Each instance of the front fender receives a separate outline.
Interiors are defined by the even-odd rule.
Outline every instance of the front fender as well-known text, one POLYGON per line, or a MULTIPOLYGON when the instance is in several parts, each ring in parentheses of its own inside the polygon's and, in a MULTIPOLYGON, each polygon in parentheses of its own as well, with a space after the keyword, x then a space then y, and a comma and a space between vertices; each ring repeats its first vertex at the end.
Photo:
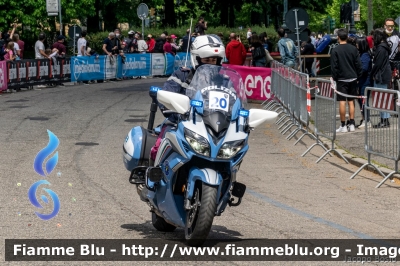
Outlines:
POLYGON ((188 183, 187 191, 186 194, 186 198, 191 199, 193 195, 196 181, 199 180, 202 182, 211 186, 216 186, 220 187, 220 185, 222 182, 222 177, 220 173, 212 169, 206 168, 200 169, 196 167, 192 167, 189 172, 188 183))

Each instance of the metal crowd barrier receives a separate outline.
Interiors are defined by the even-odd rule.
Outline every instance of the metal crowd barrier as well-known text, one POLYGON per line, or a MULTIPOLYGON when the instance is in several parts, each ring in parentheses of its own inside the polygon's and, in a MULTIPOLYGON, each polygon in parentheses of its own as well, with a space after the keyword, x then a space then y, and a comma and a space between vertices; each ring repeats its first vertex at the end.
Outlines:
POLYGON ((337 97, 334 89, 330 80, 316 78, 316 85, 318 89, 315 95, 315 110, 314 114, 315 120, 315 128, 316 142, 305 151, 301 156, 305 156, 312 148, 318 145, 325 149, 325 147, 322 143, 319 138, 324 137, 331 141, 331 145, 330 149, 325 152, 316 162, 317 163, 325 157, 329 153, 332 151, 337 153, 346 163, 348 163, 347 159, 340 153, 336 149, 334 143, 336 139, 336 109, 337 97))
MULTIPOLYGON (((296 141, 295 145, 307 134, 317 141, 305 151, 301 156, 303 157, 316 146, 322 147, 326 151, 315 163, 319 162, 328 154, 332 156, 330 152, 336 152, 347 164, 348 161, 335 147, 337 123, 337 93, 349 98, 359 98, 362 96, 357 96, 347 95, 336 91, 336 83, 332 80, 316 78, 316 83, 315 104, 313 108, 315 126, 314 134, 309 133, 310 111, 310 92, 308 75, 287 67, 277 61, 273 61, 271 65, 272 70, 271 85, 272 100, 269 100, 262 103, 264 109, 272 110, 278 112, 280 116, 276 122, 283 135, 294 126, 298 127, 287 136, 289 140, 300 131, 304 132, 303 136, 296 141), (322 144, 321 137, 328 139, 331 143, 329 150, 322 144)), ((350 178, 353 179, 361 170, 367 166, 373 166, 384 178, 376 187, 378 188, 396 173, 399 173, 398 163, 400 159, 400 92, 396 90, 390 90, 368 87, 365 91, 366 104, 364 105, 365 113, 370 113, 370 120, 371 124, 376 125, 381 122, 380 115, 383 112, 390 114, 390 127, 377 128, 365 126, 365 149, 368 155, 368 162, 361 166, 350 178), (389 159, 395 161, 395 170, 385 176, 376 166, 371 163, 371 154, 389 159)))
POLYGON ((361 166, 350 178, 353 179, 361 170, 367 166, 371 166, 377 170, 384 178, 375 188, 379 188, 388 179, 396 173, 398 173, 398 163, 400 159, 400 137, 399 133, 400 127, 400 108, 399 106, 400 92, 396 90, 390 90, 367 87, 365 90, 365 96, 370 95, 367 99, 367 103, 364 107, 366 112, 370 111, 370 120, 372 125, 376 125, 381 122, 380 117, 382 112, 390 114, 391 118, 389 118, 390 126, 391 127, 377 128, 365 126, 365 149, 368 155, 368 162, 361 166), (371 162, 371 154, 393 160, 395 163, 395 170, 390 173, 386 176, 374 165, 371 162), (397 103, 397 108, 394 107, 397 103))
POLYGON ((310 94, 309 85, 309 79, 308 75, 297 71, 282 64, 274 60, 271 65, 272 70, 271 91, 274 96, 273 100, 268 102, 266 100, 263 104, 265 109, 277 111, 279 115, 284 114, 277 120, 276 124, 281 126, 277 129, 281 129, 281 133, 286 134, 293 126, 298 127, 288 135, 287 138, 289 140, 295 136, 300 131, 305 133, 296 141, 295 146, 304 136, 308 135, 315 139, 315 136, 311 135, 309 127, 310 117, 307 107, 307 94, 310 94))

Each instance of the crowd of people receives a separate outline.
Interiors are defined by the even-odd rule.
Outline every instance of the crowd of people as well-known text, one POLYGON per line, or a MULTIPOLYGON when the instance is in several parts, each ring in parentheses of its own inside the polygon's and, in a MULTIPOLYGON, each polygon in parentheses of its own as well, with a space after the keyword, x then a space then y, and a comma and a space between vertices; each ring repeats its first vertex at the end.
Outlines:
MULTIPOLYGON (((392 73, 398 67, 396 63, 400 58, 399 48, 400 40, 399 33, 394 29, 395 25, 395 20, 389 17, 385 21, 384 28, 378 28, 372 31, 369 36, 363 37, 348 34, 347 29, 339 29, 337 32, 339 43, 332 51, 331 56, 331 66, 332 76, 336 83, 337 89, 340 93, 353 96, 353 97, 347 97, 339 94, 337 97, 339 102, 339 109, 341 124, 336 132, 342 132, 355 131, 354 110, 354 96, 364 96, 366 86, 384 89, 392 88, 392 73), (345 120, 346 104, 346 99, 349 107, 349 120, 347 124, 345 120)), ((369 94, 366 101, 359 97, 359 101, 362 117, 358 128, 370 127, 377 128, 385 128, 390 127, 390 114, 386 112, 380 112, 380 121, 376 125, 372 125, 370 119, 370 114, 364 111, 363 104, 368 102, 369 94)))
POLYGON ((15 33, 17 25, 18 24, 14 24, 12 30, 10 30, 6 32, 0 32, 0 61, 3 60, 16 60, 23 59, 24 53, 24 49, 25 45, 24 43, 20 38, 18 33, 15 33))
MULTIPOLYGON (((370 86, 387 89, 392 87, 392 72, 397 65, 392 62, 400 61, 398 50, 400 42, 399 33, 394 29, 395 21, 389 17, 385 22, 384 28, 375 29, 370 35, 361 37, 348 33, 346 29, 336 29, 335 33, 338 39, 338 44, 331 50, 331 73, 338 90, 339 111, 341 124, 337 132, 355 131, 354 115, 355 111, 354 100, 357 96, 363 96, 366 87, 370 86), (345 122, 346 101, 349 109, 349 121, 345 122), (354 96, 352 98, 343 95, 354 96)), ((141 32, 129 31, 127 37, 123 38, 119 29, 109 33, 102 45, 102 54, 109 56, 113 64, 117 55, 121 56, 124 63, 125 54, 138 53, 168 53, 174 55, 178 52, 190 51, 191 45, 198 36, 205 35, 207 30, 207 22, 200 16, 192 32, 188 29, 185 36, 177 43, 177 36, 164 31, 159 37, 155 38, 149 33, 145 39, 141 32)), ((252 53, 252 66, 257 67, 268 67, 273 60, 271 56, 273 45, 269 40, 265 31, 259 35, 248 28, 246 36, 249 45, 246 47, 242 42, 240 36, 233 32, 229 36, 229 41, 226 46, 225 63, 236 65, 244 65, 248 53, 252 53)), ((322 43, 329 41, 330 36, 309 32, 307 41, 302 43, 299 51, 294 41, 288 38, 284 29, 277 29, 278 38, 277 47, 284 65, 301 70, 313 77, 312 66, 314 58, 305 58, 304 69, 299 68, 298 55, 312 55, 316 52, 321 52, 322 43)), ((0 60, 19 60, 24 58, 24 43, 16 32, 16 25, 8 32, 0 33, 0 60)), ((43 31, 39 35, 34 47, 36 59, 64 57, 68 54, 65 44, 65 36, 59 35, 56 42, 46 49, 45 45, 46 35, 43 31)), ((370 127, 381 128, 390 127, 389 114, 382 111, 380 122, 376 125, 371 125, 369 114, 365 112, 363 104, 369 102, 363 100, 359 97, 359 102, 362 118, 357 128, 370 127)), ((91 49, 89 42, 86 38, 87 32, 83 30, 77 42, 77 56, 98 56, 97 52, 91 49)), ((222 44, 222 33, 213 36, 222 44)))

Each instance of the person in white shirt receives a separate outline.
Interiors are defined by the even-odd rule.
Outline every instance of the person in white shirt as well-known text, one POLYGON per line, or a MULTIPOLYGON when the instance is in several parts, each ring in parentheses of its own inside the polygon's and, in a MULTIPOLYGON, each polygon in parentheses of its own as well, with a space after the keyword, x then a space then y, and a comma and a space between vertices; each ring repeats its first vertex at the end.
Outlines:
POLYGON ((148 50, 148 45, 147 45, 146 41, 143 40, 142 35, 141 33, 136 33, 135 36, 136 40, 137 38, 138 52, 141 53, 146 53, 147 48, 148 50))
POLYGON ((246 36, 249 41, 252 35, 252 33, 251 28, 248 28, 247 35, 248 36, 246 36))
POLYGON ((14 53, 17 57, 16 60, 20 60, 20 48, 17 42, 14 42, 14 53))
POLYGON ((45 52, 44 39, 45 41, 46 37, 45 33, 41 32, 39 35, 39 39, 35 44, 35 59, 40 59, 49 58, 49 57, 45 52))
POLYGON ((85 38, 87 34, 87 33, 84 29, 81 34, 81 38, 79 38, 77 43, 78 51, 78 56, 86 56, 86 50, 87 42, 85 38))

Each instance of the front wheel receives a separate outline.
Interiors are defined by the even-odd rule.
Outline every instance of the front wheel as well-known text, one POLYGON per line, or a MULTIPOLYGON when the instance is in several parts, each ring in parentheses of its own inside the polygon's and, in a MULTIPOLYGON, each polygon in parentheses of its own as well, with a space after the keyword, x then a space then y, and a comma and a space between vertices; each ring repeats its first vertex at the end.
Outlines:
POLYGON ((190 203, 191 209, 186 212, 186 216, 185 237, 187 241, 190 246, 200 246, 204 243, 207 238, 211 228, 217 207, 217 187, 212 187, 205 184, 201 182, 196 183, 193 197, 190 203))

